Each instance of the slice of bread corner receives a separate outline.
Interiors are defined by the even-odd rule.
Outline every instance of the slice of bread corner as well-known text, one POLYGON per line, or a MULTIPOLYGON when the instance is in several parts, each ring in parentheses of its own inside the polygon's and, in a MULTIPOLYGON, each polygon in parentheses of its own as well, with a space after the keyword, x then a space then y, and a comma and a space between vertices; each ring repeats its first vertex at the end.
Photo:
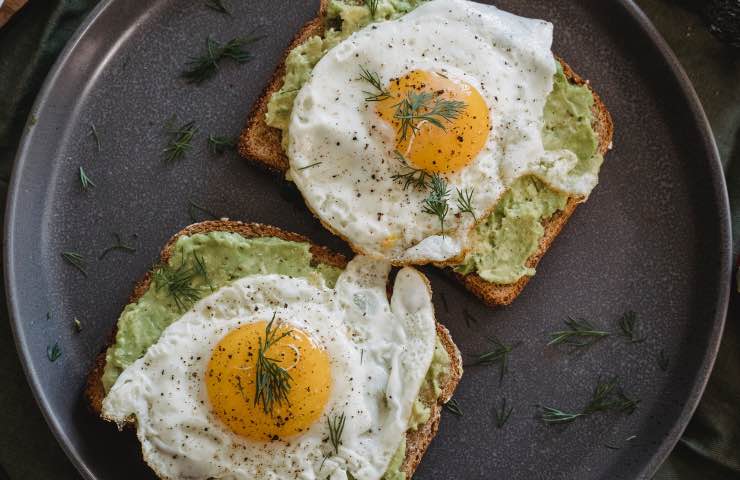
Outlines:
MULTIPOLYGON (((239 151, 242 156, 269 170, 283 174, 289 167, 289 161, 281 145, 281 131, 268 126, 265 121, 270 96, 282 87, 282 81, 285 71, 284 60, 278 68, 261 96, 253 107, 245 127, 240 137, 239 151)), ((515 300, 530 280, 526 275, 513 284, 498 284, 487 281, 476 274, 461 275, 456 273, 450 268, 445 268, 449 273, 456 278, 471 292, 490 306, 508 305, 515 300)), ((566 76, 572 84, 585 85, 591 90, 594 98, 592 126, 599 140, 598 150, 603 156, 612 148, 613 124, 611 116, 601 99, 589 83, 577 74, 573 70, 563 59, 558 57, 566 76)), ((535 268, 539 262, 583 199, 573 196, 568 199, 565 208, 543 222, 545 231, 536 251, 526 262, 527 267, 535 268)), ((283 61, 292 49, 314 35, 321 35, 324 30, 324 17, 328 0, 322 0, 317 17, 309 22, 299 31, 286 51, 283 61)))
MULTIPOLYGON (((450 399, 462 376, 462 358, 447 329, 438 322, 437 327, 437 335, 448 354, 451 361, 449 375, 443 379, 441 394, 435 403, 426 405, 431 409, 430 419, 415 431, 408 431, 406 441, 406 456, 402 465, 402 469, 410 479, 421 460, 427 448, 435 436, 439 425, 442 406, 450 399)), ((285 231, 273 226, 254 223, 221 220, 202 222, 190 225, 175 234, 163 248, 160 254, 160 262, 168 261, 179 237, 218 231, 235 232, 246 238, 267 237, 274 237, 289 241, 311 243, 310 250, 313 264, 323 264, 341 268, 346 266, 347 260, 344 256, 325 247, 317 245, 302 235, 285 231)), ((106 351, 115 339, 116 328, 114 327, 106 345, 98 355, 88 376, 84 394, 92 411, 99 417, 102 411, 102 403, 105 396, 102 380, 106 359, 106 351)), ((136 302, 149 289, 152 279, 150 271, 135 285, 128 303, 136 302)))

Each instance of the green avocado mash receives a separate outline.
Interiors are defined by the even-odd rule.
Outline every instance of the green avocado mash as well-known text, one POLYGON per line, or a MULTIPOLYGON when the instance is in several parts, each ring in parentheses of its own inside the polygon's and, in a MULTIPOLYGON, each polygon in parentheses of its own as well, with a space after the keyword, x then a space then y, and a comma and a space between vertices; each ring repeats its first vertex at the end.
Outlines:
MULTIPOLYGON (((271 237, 247 239, 236 233, 228 232, 212 232, 205 234, 179 237, 169 261, 169 266, 178 267, 184 261, 191 269, 194 265, 194 253, 204 262, 208 273, 207 281, 199 276, 193 277, 192 284, 200 298, 239 278, 252 274, 273 273, 305 278, 318 283, 321 277, 332 288, 342 270, 322 264, 311 265, 312 256, 307 243, 293 242, 271 237)), ((119 318, 115 342, 106 352, 106 362, 103 378, 103 386, 107 392, 123 370, 143 355, 149 347, 157 341, 162 331, 182 314, 169 293, 154 280, 151 286, 138 301, 127 305, 119 318)))
POLYGON ((434 350, 432 361, 421 388, 418 396, 413 406, 411 416, 409 422, 409 429, 415 430, 429 419, 432 410, 427 405, 437 401, 441 393, 441 386, 450 371, 450 358, 446 350, 439 339, 437 338, 434 350))
POLYGON ((409 12, 425 0, 379 0, 374 19, 364 2, 360 5, 342 0, 332 0, 326 13, 327 29, 322 36, 313 36, 290 52, 285 61, 286 71, 281 89, 272 95, 268 103, 266 118, 267 125, 280 129, 283 133, 283 148, 287 147, 287 133, 294 101, 299 90, 309 78, 314 67, 326 52, 356 31, 374 21, 381 21, 395 19, 409 12), (340 23, 339 30, 331 26, 340 23))
MULTIPOLYGON (((568 199, 568 194, 551 188, 534 176, 525 176, 516 180, 502 197, 489 217, 476 227, 473 245, 464 262, 455 269, 464 274, 475 272, 487 281, 502 284, 512 284, 525 275, 535 275, 535 270, 526 266, 526 261, 537 249, 544 232, 542 222, 564 208, 568 199)), ((587 87, 571 84, 564 75, 562 68, 558 62, 552 91, 547 99, 544 111, 543 142, 547 150, 572 150, 578 158, 578 162, 573 170, 574 174, 598 170, 604 158, 597 152, 598 140, 592 126, 593 95, 587 87)))

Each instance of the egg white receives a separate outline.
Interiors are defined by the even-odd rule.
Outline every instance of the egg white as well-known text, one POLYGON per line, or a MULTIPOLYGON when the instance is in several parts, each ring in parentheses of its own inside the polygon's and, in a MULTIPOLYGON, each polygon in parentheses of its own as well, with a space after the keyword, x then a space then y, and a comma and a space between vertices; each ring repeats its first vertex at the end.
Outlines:
POLYGON ((197 303, 192 309, 168 327, 144 355, 121 374, 103 402, 103 416, 121 425, 134 418, 145 461, 163 479, 283 479, 346 479, 348 470, 359 480, 381 479, 406 432, 413 403, 432 360, 436 330, 430 290, 424 276, 409 267, 398 272, 391 302, 387 300, 386 287, 390 264, 360 257, 351 261, 339 278, 335 289, 309 284, 305 279, 276 275, 258 275, 242 278, 197 303), (330 356, 332 387, 324 415, 305 432, 297 436, 270 442, 260 442, 236 436, 212 414, 204 381, 212 349, 229 331, 245 323, 269 320, 273 314, 312 336, 330 356), (347 418, 338 455, 334 455, 328 443, 327 417, 344 413, 347 418))
POLYGON ((541 136, 544 105, 552 89, 556 63, 550 49, 552 41, 552 25, 548 22, 519 17, 489 6, 461 0, 433 0, 395 21, 371 24, 331 49, 315 67, 310 79, 296 96, 290 124, 287 154, 290 160, 289 178, 297 184, 311 210, 333 231, 350 242, 356 251, 398 263, 456 262, 468 247, 468 233, 475 223, 472 215, 459 213, 454 199, 456 189, 474 189, 473 207, 477 220, 484 219, 507 187, 523 174, 535 173, 557 188, 586 195, 595 184, 595 178, 574 179, 571 171, 577 159, 571 151, 545 152, 541 136), (492 129, 484 147, 472 163, 454 175, 446 175, 450 188, 450 209, 443 230, 437 217, 422 212, 427 192, 404 188, 391 177, 403 169, 395 154, 395 129, 378 118, 374 103, 365 101, 368 84, 360 78, 360 65, 378 74, 384 84, 413 70, 434 71, 475 86, 487 103, 492 129))

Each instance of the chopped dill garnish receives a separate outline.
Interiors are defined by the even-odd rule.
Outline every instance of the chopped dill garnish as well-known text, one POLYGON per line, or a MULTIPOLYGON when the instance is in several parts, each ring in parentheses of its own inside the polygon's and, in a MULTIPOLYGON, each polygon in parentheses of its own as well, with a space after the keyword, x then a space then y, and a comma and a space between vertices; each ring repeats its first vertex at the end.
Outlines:
POLYGON ((206 8, 210 9, 223 14, 231 16, 231 13, 226 6, 223 0, 206 0, 204 4, 206 8))
POLYGON ((392 96, 389 91, 384 88, 379 76, 376 72, 371 72, 363 66, 360 66, 361 72, 360 77, 371 85, 375 90, 374 92, 364 91, 363 92, 366 96, 364 101, 371 102, 382 101, 391 98, 392 96))
POLYGON ((121 239, 120 235, 117 233, 113 233, 114 238, 116 243, 110 246, 103 251, 97 259, 102 260, 106 255, 112 251, 117 250, 132 253, 137 252, 136 247, 129 245, 124 244, 121 239))
POLYGON ((491 346, 490 350, 476 355, 476 357, 471 366, 478 365, 488 365, 499 364, 499 382, 501 382, 505 374, 508 370, 508 357, 514 347, 503 343, 497 337, 490 335, 486 337, 491 346))
POLYGON ((577 413, 565 412, 561 410, 555 408, 549 407, 542 407, 543 411, 541 417, 544 422, 548 424, 559 424, 572 422, 575 419, 584 415, 583 413, 577 413))
POLYGON ((81 185, 83 189, 83 190, 87 191, 91 188, 96 186, 95 184, 89 177, 86 173, 82 166, 80 166, 79 169, 79 176, 81 185))
POLYGON ((175 119, 171 118, 166 127, 171 138, 164 150, 166 161, 170 162, 181 159, 189 149, 190 150, 192 140, 198 130, 193 121, 188 122, 176 129, 171 128, 171 123, 175 119))
POLYGON ((439 220, 442 233, 444 236, 444 221, 449 211, 449 206, 447 200, 449 195, 449 191, 446 181, 436 173, 432 175, 429 185, 430 192, 423 202, 422 212, 428 214, 436 216, 439 220))
POLYGON ((182 77, 189 83, 200 84, 214 76, 218 72, 220 62, 225 59, 230 59, 240 64, 246 63, 252 59, 252 54, 244 48, 263 38, 260 36, 250 35, 243 38, 235 38, 223 44, 208 37, 206 40, 206 52, 196 57, 191 57, 186 64, 187 69, 182 73, 182 77))
MULTIPOLYGON (((207 282, 207 274, 196 266, 188 266, 185 259, 184 253, 181 251, 180 266, 174 267, 167 263, 163 263, 155 267, 153 275, 156 290, 166 289, 179 311, 183 312, 189 308, 200 299, 200 294, 197 288, 192 286, 192 281, 198 276, 203 277, 207 282)), ((197 265, 197 260, 192 263, 197 265)))
POLYGON ((374 19, 376 15, 379 2, 379 0, 365 0, 365 3, 369 10, 372 19, 373 18, 374 19))
POLYGON ((573 347, 575 349, 589 346, 610 334, 609 332, 598 330, 586 319, 576 319, 569 317, 564 322, 567 328, 566 330, 557 331, 550 334, 550 342, 546 345, 565 345, 573 347))
POLYGON ((339 447, 342 443, 341 439, 345 425, 346 417, 343 412, 341 415, 330 418, 327 417, 327 422, 329 430, 329 440, 335 455, 338 455, 339 451, 339 447))
POLYGON ((304 166, 297 169, 299 171, 305 170, 319 165, 323 163, 324 162, 318 161, 320 162, 315 162, 315 163, 304 166))
POLYGON ((268 350, 284 338, 291 334, 292 330, 288 329, 279 335, 273 327, 275 320, 275 313, 266 325, 264 341, 261 336, 258 340, 259 345, 255 371, 255 392, 254 405, 261 403, 264 413, 272 415, 274 407, 284 402, 289 406, 288 394, 291 387, 292 378, 287 370, 278 365, 279 360, 267 356, 268 350))
POLYGON ((661 349, 658 355, 658 364, 660 369, 664 372, 668 370, 669 364, 670 363, 669 358, 663 349, 661 349))
POLYGON ((58 344, 58 342, 56 342, 52 345, 48 345, 47 348, 47 357, 50 362, 54 362, 60 357, 62 353, 61 349, 58 344))
POLYGON ((409 186, 413 186, 416 190, 423 190, 429 187, 429 181, 432 176, 423 170, 414 168, 410 166, 404 156, 397 150, 394 153, 403 166, 406 170, 402 173, 392 175, 392 180, 403 184, 403 189, 406 190, 409 186))
POLYGON ((504 397, 501 402, 500 407, 496 409, 496 426, 498 429, 502 429, 508 421, 513 411, 513 406, 507 406, 507 399, 504 397))
POLYGON ((461 190, 456 188, 457 194, 457 206, 460 213, 469 213, 473 218, 476 223, 477 221, 472 205, 472 199, 474 192, 474 188, 469 189, 471 190, 465 189, 461 190))
POLYGON ((208 138, 208 149, 213 153, 218 154, 222 154, 226 152, 235 148, 236 144, 236 139, 230 137, 222 136, 218 136, 211 134, 208 138))
POLYGON ((209 287, 212 293, 215 290, 212 284, 208 273, 206 264, 205 260, 202 255, 200 256, 195 252, 193 252, 193 256, 194 264, 193 268, 195 272, 203 278, 205 282, 209 287))
POLYGON ((188 202, 188 211, 190 219, 194 222, 197 222, 197 213, 200 212, 206 215, 210 219, 217 219, 221 218, 221 216, 189 199, 188 202))
POLYGON ((463 416, 463 413, 457 401, 453 398, 452 397, 449 401, 444 404, 443 403, 443 408, 450 412, 451 413, 457 416, 463 416))
POLYGON ((73 320, 73 325, 75 329, 76 333, 77 331, 78 333, 82 331, 82 325, 79 319, 75 317, 73 320))
POLYGON ((644 341, 645 337, 641 335, 639 320, 636 313, 633 311, 628 311, 622 315, 618 321, 619 327, 624 337, 626 337, 629 343, 640 343, 644 341))
POLYGON ((66 252, 62 252, 61 255, 64 260, 71 265, 81 272, 87 278, 86 263, 84 258, 81 254, 74 252, 68 251, 66 252))
POLYGON ((617 376, 607 380, 599 379, 592 393, 591 398, 585 407, 580 411, 575 413, 571 412, 566 412, 556 408, 542 406, 542 420, 546 423, 550 424, 567 423, 572 421, 579 417, 591 415, 600 412, 620 412, 629 415, 635 411, 640 401, 631 398, 626 395, 620 385, 617 376))
POLYGON ((90 122, 89 127, 90 127, 90 131, 89 135, 93 137, 96 144, 97 150, 99 153, 101 150, 101 143, 99 135, 97 130, 94 124, 90 122))
POLYGON ((457 119, 466 106, 465 102, 454 100, 446 100, 435 98, 435 94, 428 92, 409 92, 403 100, 395 105, 396 111, 393 116, 400 121, 399 130, 401 134, 400 141, 407 139, 410 133, 417 133, 419 123, 423 122, 427 122, 441 129, 446 130, 442 120, 449 122, 457 119))

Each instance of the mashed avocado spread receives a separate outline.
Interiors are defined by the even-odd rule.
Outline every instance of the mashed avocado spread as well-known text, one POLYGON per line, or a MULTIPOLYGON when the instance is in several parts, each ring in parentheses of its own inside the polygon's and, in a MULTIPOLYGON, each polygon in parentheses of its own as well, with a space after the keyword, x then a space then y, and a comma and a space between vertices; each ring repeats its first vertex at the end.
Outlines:
POLYGON ((395 19, 409 12, 425 0, 379 0, 374 18, 363 1, 361 5, 339 0, 331 0, 326 13, 327 28, 322 36, 313 36, 291 51, 288 55, 285 62, 286 71, 281 89, 272 95, 269 101, 266 122, 269 126, 280 129, 283 133, 283 147, 285 148, 288 137, 287 132, 294 101, 298 92, 308 79, 314 67, 326 52, 358 30, 375 21, 382 21, 395 19))
MULTIPOLYGON (((197 271, 199 263, 205 266, 206 275, 193 275, 191 286, 201 298, 239 278, 254 274, 279 274, 305 278, 311 282, 325 282, 327 286, 334 287, 342 269, 320 264, 313 265, 309 244, 284 240, 272 237, 246 238, 233 232, 210 232, 180 237, 176 243, 168 263, 170 268, 197 271)), ((103 381, 104 390, 108 392, 122 371, 143 355, 149 347, 156 342, 164 329, 181 316, 182 312, 169 293, 158 283, 155 275, 150 287, 138 301, 127 305, 119 318, 115 343, 107 350, 103 381)), ((432 361, 413 408, 409 424, 409 429, 415 429, 429 419, 430 409, 425 404, 436 400, 441 392, 441 384, 450 373, 450 359, 445 348, 437 337, 432 361)), ((400 470, 405 456, 405 437, 392 459, 384 480, 404 480, 406 475, 400 470)))
MULTIPOLYGON (((564 208, 569 194, 552 188, 536 177, 529 175, 516 180, 503 196, 490 216, 479 224, 474 232, 473 245, 462 264, 456 267, 457 271, 464 274, 476 272, 487 281, 502 284, 514 283, 525 275, 534 275, 535 270, 526 266, 526 262, 536 250, 544 233, 542 222, 564 208)), ((339 0, 332 0, 327 13, 328 26, 340 24, 339 28, 328 27, 323 37, 313 36, 290 52, 285 62, 286 70, 283 87, 270 98, 266 120, 267 124, 283 131, 283 147, 287 146, 288 130, 294 99, 300 89, 309 78, 313 68, 329 49, 372 21, 395 19, 412 10, 425 0, 381 0, 375 17, 371 19, 368 7, 339 0)), ((558 62, 552 91, 548 96, 544 110, 543 141, 545 149, 553 151, 567 149, 577 154, 578 162, 571 174, 578 175, 586 171, 598 172, 604 158, 597 152, 598 139, 592 127, 593 94, 586 86, 570 84, 558 62)))
MULTIPOLYGON (((233 281, 250 274, 279 274, 305 278, 318 283, 322 277, 328 286, 333 287, 340 273, 340 269, 322 264, 311 265, 310 244, 287 241, 273 237, 247 238, 233 232, 212 232, 190 236, 183 236, 178 239, 168 263, 171 268, 194 269, 196 256, 206 266, 207 278, 194 274, 191 284, 200 298, 233 281)), ((138 301, 127 305, 119 318, 115 342, 107 351, 103 382, 104 387, 107 392, 123 370, 143 355, 149 347, 157 341, 162 331, 183 313, 167 290, 159 285, 155 276, 150 287, 138 301)))

